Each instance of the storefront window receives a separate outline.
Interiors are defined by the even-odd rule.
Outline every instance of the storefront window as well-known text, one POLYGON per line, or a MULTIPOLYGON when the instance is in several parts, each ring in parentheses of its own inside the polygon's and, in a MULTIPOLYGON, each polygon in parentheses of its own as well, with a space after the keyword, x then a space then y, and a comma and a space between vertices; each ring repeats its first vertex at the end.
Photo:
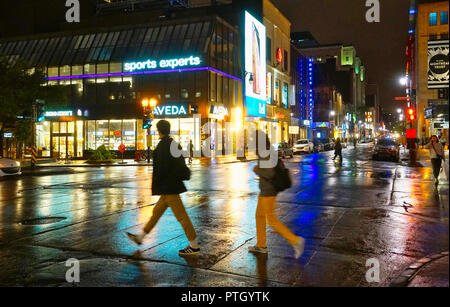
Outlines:
POLYGON ((108 64, 97 64, 97 74, 104 74, 109 72, 108 64))
POLYGON ((136 150, 136 136, 135 138, 136 130, 136 120, 124 120, 123 123, 123 127, 122 142, 127 148, 127 150, 136 150))
POLYGON ((39 152, 39 156, 46 157, 50 157, 50 122, 46 121, 45 121, 36 126, 36 137, 37 147, 39 152))
POLYGON ((59 122, 52 122, 52 133, 59 133, 60 129, 59 131, 59 122))
POLYGON ((83 155, 83 133, 83 121, 77 121, 76 124, 77 136, 76 134, 77 151, 76 156, 78 157, 82 157, 83 155))
POLYGON ((122 143, 122 121, 120 120, 112 120, 111 119, 109 128, 110 126, 109 136, 110 134, 109 143, 109 149, 112 150, 118 150, 119 145, 122 143))
POLYGON ((91 149, 96 149, 96 143, 95 122, 94 120, 91 120, 87 122, 87 134, 86 132, 87 138, 87 148, 93 150, 91 149))
POLYGON ((75 65, 77 66, 73 66, 72 69, 72 75, 82 75, 83 73, 83 67, 80 65, 75 65))
POLYGON ((58 76, 58 67, 49 67, 48 70, 48 77, 54 77, 58 76))
POLYGON ((96 121, 96 129, 95 133, 96 139, 95 137, 96 142, 96 146, 97 148, 102 145, 105 145, 108 149, 109 145, 108 127, 108 123, 107 119, 102 121, 96 121))
POLYGON ((69 133, 73 134, 75 132, 74 129, 75 123, 73 122, 67 122, 67 133, 69 133))
POLYGON ((95 65, 93 64, 85 64, 84 67, 84 74, 94 74, 96 73, 95 69, 95 65))
POLYGON ((146 130, 142 129, 142 124, 143 124, 142 120, 137 120, 136 124, 137 126, 137 150, 143 150, 147 148, 146 135, 146 130))
POLYGON ((117 73, 122 72, 122 63, 110 63, 110 73, 117 73))
POLYGON ((65 66, 60 67, 60 76, 70 76, 71 70, 70 66, 69 65, 65 65, 65 66))
POLYGON ((60 122, 60 133, 67 133, 67 122, 60 122))

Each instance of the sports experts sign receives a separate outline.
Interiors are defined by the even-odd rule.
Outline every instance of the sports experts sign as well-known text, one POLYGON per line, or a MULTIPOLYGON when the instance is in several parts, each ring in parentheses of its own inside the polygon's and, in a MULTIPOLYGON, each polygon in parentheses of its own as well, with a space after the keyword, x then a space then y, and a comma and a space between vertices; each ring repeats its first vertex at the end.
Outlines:
POLYGON ((191 56, 185 58, 163 59, 158 61, 149 59, 149 60, 138 62, 130 62, 124 63, 124 72, 131 72, 144 70, 163 69, 173 69, 198 66, 202 63, 200 57, 191 56))

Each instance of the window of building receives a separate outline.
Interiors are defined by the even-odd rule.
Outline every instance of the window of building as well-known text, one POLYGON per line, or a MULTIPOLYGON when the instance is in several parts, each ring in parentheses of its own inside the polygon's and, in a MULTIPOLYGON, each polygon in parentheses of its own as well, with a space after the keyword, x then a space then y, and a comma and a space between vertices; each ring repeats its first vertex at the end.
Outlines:
POLYGON ((441 25, 445 25, 448 24, 448 12, 440 12, 440 23, 441 25))
POLYGON ((431 13, 430 12, 429 19, 429 24, 430 26, 434 26, 437 25, 437 13, 435 12, 431 13))
POLYGON ((83 67, 80 65, 75 65, 77 66, 72 66, 72 75, 82 75, 83 73, 83 67))
POLYGON ((272 46, 271 40, 268 36, 266 39, 266 54, 267 62, 270 63, 271 63, 272 59, 272 49, 271 45, 272 46))
POLYGON ((288 71, 288 53, 285 49, 284 52, 284 71, 288 71))

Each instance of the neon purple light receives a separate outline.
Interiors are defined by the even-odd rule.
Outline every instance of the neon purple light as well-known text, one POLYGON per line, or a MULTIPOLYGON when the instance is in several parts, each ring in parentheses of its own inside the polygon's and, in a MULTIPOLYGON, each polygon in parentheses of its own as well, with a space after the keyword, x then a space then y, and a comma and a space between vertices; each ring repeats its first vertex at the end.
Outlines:
POLYGON ((149 71, 127 72, 116 73, 96 74, 72 76, 48 77, 47 80, 51 81, 52 80, 59 80, 87 78, 109 77, 118 76, 136 75, 147 74, 167 73, 176 72, 200 71, 209 70, 233 79, 242 82, 242 79, 238 78, 226 73, 220 71, 211 67, 199 67, 197 68, 188 68, 172 70, 157 70, 149 71))

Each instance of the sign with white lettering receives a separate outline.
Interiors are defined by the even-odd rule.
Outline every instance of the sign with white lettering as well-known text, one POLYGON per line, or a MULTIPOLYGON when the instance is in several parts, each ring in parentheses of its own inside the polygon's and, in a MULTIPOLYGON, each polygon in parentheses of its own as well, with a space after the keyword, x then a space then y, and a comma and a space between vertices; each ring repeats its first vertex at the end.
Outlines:
POLYGON ((449 88, 449 40, 428 41, 428 88, 449 88))
POLYGON ((169 59, 155 60, 149 59, 145 61, 128 62, 124 63, 124 72, 144 71, 148 71, 158 69, 170 69, 174 70, 189 67, 195 67, 200 65, 202 61, 201 61, 200 57, 196 56, 189 56, 191 57, 169 59))
POLYGON ((45 118, 46 117, 58 117, 69 116, 73 116, 73 112, 71 111, 48 111, 44 113, 45 118))
POLYGON ((180 103, 178 104, 171 104, 156 106, 153 111, 155 118, 159 118, 178 117, 187 117, 189 114, 189 104, 180 103))

